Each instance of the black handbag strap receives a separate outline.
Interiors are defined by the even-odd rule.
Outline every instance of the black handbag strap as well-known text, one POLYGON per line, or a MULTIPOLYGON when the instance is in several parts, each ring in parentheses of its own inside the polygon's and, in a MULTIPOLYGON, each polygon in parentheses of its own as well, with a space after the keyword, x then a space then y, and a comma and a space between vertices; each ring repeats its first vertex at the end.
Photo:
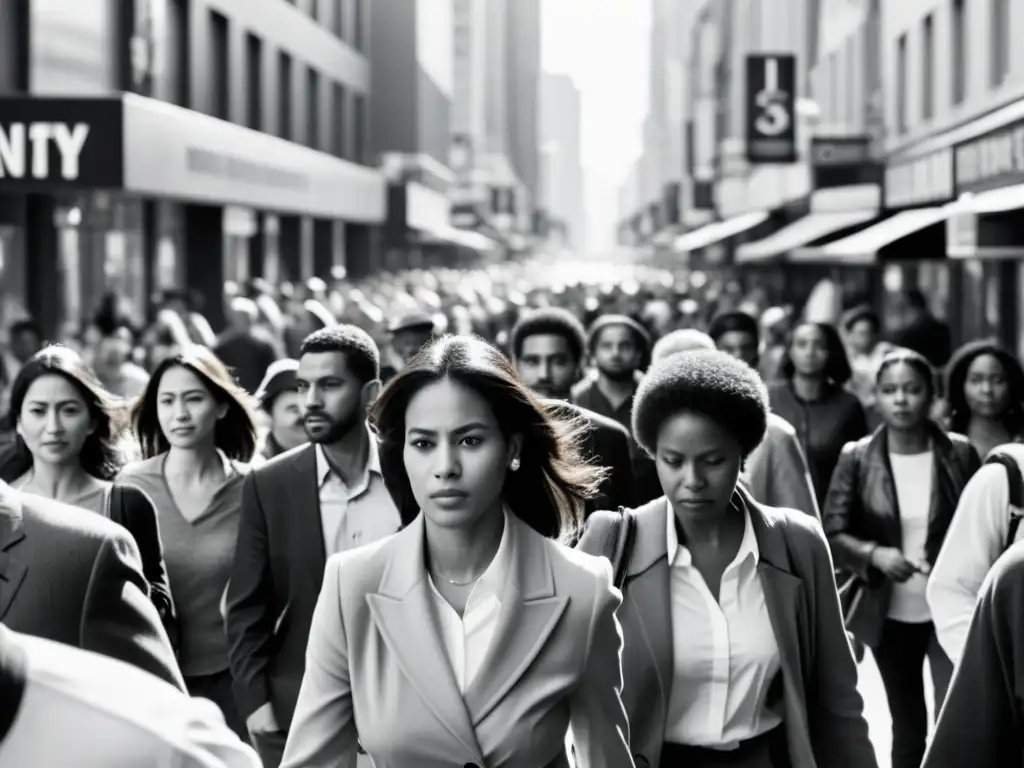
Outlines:
POLYGON ((614 572, 614 585, 621 591, 626 579, 631 559, 636 530, 636 517, 633 510, 620 507, 615 544, 611 560, 614 572))

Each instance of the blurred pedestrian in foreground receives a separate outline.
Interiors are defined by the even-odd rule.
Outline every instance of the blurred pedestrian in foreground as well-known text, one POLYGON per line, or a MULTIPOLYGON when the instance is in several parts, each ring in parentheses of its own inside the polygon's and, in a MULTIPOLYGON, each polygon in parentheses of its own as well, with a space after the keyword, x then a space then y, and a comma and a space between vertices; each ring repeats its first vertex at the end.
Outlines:
POLYGON ((226 727, 216 707, 205 700, 189 698, 168 683, 117 660, 33 636, 15 633, 0 623, 0 767, 5 768, 142 768, 173 765, 177 768, 261 768, 256 754, 226 727))
POLYGON ((954 675, 922 768, 999 768, 1024 765, 1024 710, 1021 681, 1024 667, 1024 543, 1017 543, 997 560, 982 587, 961 658, 954 675))

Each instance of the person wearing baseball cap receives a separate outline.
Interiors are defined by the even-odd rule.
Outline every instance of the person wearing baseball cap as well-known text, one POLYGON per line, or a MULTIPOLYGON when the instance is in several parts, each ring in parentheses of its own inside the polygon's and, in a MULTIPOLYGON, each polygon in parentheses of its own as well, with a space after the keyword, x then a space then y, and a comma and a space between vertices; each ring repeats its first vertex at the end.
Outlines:
MULTIPOLYGON (((403 366, 409 362, 419 351, 426 344, 434 337, 436 329, 434 321, 430 314, 419 311, 399 316, 389 324, 390 344, 393 353, 392 358, 403 366)), ((382 370, 382 379, 385 383, 397 373, 399 365, 383 365, 382 370)))

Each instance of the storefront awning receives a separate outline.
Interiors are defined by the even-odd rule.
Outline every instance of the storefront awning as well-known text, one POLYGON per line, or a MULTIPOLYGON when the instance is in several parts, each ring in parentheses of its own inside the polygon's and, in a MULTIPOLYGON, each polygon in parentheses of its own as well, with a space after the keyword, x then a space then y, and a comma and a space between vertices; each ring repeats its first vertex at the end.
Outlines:
POLYGON ((427 242, 442 242, 482 252, 494 250, 497 244, 489 238, 482 234, 449 226, 437 226, 423 232, 423 239, 427 242))
POLYGON ((710 224, 688 233, 682 235, 674 241, 673 247, 676 251, 687 252, 696 251, 747 231, 759 225, 768 219, 769 213, 765 211, 759 211, 743 214, 723 221, 710 224))
POLYGON ((902 211, 874 225, 852 235, 819 247, 797 249, 791 253, 791 261, 813 261, 824 260, 847 264, 869 264, 873 263, 879 250, 907 236, 933 225, 943 222, 950 213, 949 206, 942 206, 902 211))
POLYGON ((964 213, 985 214, 1001 213, 1018 209, 1024 208, 1024 184, 1021 184, 963 196, 954 204, 958 212, 964 213))
POLYGON ((876 211, 847 211, 845 212, 815 212, 803 217, 760 241, 742 244, 737 250, 735 262, 748 264, 770 260, 841 231, 869 221, 877 216, 876 211))

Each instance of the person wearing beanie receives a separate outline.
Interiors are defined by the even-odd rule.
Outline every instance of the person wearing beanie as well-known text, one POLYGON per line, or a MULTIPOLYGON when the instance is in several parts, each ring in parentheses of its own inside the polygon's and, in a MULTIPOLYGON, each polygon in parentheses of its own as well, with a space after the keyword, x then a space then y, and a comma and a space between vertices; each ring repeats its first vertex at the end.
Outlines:
POLYGON ((297 360, 286 358, 274 362, 269 368, 256 393, 256 398, 270 422, 258 452, 265 459, 270 459, 283 453, 306 443, 308 439, 305 429, 302 398, 297 389, 296 373, 299 364, 297 360))
MULTIPOLYGON (((634 393, 641 373, 648 365, 651 347, 651 338, 643 327, 629 316, 618 314, 607 314, 599 317, 590 325, 587 337, 587 352, 594 369, 594 375, 585 379, 572 390, 571 403, 616 421, 629 430, 631 425, 634 393)), ((635 442, 631 442, 631 457, 633 468, 633 503, 640 504, 657 497, 660 492, 652 463, 635 442)))
MULTIPOLYGON (((770 506, 785 507, 799 510, 815 518, 820 518, 820 512, 807 462, 795 429, 789 422, 777 414, 769 413, 765 438, 748 459, 744 480, 755 499, 770 506)), ((751 316, 741 312, 726 312, 714 317, 709 326, 709 341, 716 347, 755 368, 757 367, 759 342, 757 322, 751 316)))
MULTIPOLYGON (((800 511, 766 506, 754 499, 739 480, 746 460, 765 436, 769 412, 768 391, 755 369, 720 350, 698 350, 661 359, 641 379, 633 400, 633 433, 638 444, 653 458, 664 495, 631 512, 637 524, 622 590, 625 610, 621 611, 623 691, 635 764, 649 768, 723 765, 722 752, 728 750, 730 767, 877 768, 857 684, 857 669, 843 622, 828 545, 819 523, 800 511)), ((589 518, 580 548, 592 554, 603 554, 610 530, 621 520, 618 513, 599 511, 589 518)))

